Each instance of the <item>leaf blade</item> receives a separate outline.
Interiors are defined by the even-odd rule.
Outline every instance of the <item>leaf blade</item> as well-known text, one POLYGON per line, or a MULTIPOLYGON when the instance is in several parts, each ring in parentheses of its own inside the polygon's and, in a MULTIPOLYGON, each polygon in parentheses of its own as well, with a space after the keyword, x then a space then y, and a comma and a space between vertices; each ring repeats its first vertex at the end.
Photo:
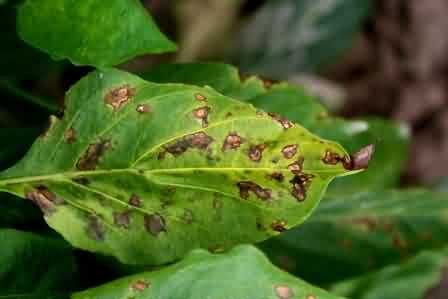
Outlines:
POLYGON ((329 182, 336 176, 351 173, 342 163, 327 164, 321 159, 330 150, 341 157, 349 157, 341 146, 314 136, 305 129, 279 117, 260 112, 251 106, 221 95, 211 89, 177 84, 154 84, 118 70, 94 71, 68 92, 66 116, 61 120, 55 119, 49 131, 36 141, 31 150, 20 163, 0 175, 0 188, 4 190, 37 202, 44 211, 48 223, 77 247, 116 256, 123 262, 138 264, 162 264, 177 259, 193 248, 229 247, 237 243, 260 241, 304 221, 319 202, 329 182), (285 158, 284 148, 293 142, 298 144, 291 157, 285 158), (204 127, 204 114, 198 119, 197 110, 209 107, 207 122, 204 127))
POLYGON ((332 299, 340 298, 312 286, 273 267, 265 257, 255 248, 246 245, 236 247, 226 254, 214 255, 202 250, 197 250, 189 254, 183 261, 159 271, 143 273, 129 277, 89 290, 71 295, 73 299, 102 298, 118 299, 131 297, 140 298, 180 298, 184 299, 197 298, 264 298, 275 299, 298 298, 313 298, 332 299), (247 273, 251 273, 251 283, 247 285, 247 273))
POLYGON ((136 56, 151 53, 158 53, 174 51, 177 47, 160 32, 150 16, 139 1, 133 0, 122 1, 116 0, 105 2, 88 0, 56 2, 49 0, 28 0, 20 6, 18 13, 18 31, 21 38, 31 45, 58 59, 68 58, 75 65, 89 65, 97 67, 103 67, 116 65, 136 56))

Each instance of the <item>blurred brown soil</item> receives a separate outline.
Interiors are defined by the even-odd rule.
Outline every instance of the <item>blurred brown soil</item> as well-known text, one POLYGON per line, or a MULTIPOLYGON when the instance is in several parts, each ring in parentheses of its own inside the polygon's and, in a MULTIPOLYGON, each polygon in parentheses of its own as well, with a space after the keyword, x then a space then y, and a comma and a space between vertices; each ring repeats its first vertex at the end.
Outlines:
POLYGON ((408 123, 412 129, 413 139, 411 154, 406 173, 403 179, 405 183, 430 182, 441 176, 448 176, 448 27, 448 0, 376 0, 374 14, 355 46, 342 62, 330 72, 329 77, 343 84, 348 90, 349 98, 343 114, 347 116, 381 115, 408 123))

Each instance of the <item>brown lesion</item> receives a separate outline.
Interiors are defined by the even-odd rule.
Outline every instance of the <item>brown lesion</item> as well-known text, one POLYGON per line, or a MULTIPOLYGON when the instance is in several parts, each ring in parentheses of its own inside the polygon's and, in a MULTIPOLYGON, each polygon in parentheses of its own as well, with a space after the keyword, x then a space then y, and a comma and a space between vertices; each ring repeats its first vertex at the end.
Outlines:
POLYGON ((191 148, 201 150, 207 150, 208 146, 215 140, 204 132, 198 132, 184 137, 172 143, 165 146, 164 148, 165 150, 159 153, 158 158, 160 160, 164 159, 166 151, 174 156, 178 156, 184 153, 191 148))
POLYGON ((250 147, 248 155, 250 159, 251 160, 255 162, 260 162, 262 158, 263 151, 265 150, 267 146, 264 144, 260 144, 258 145, 254 145, 250 147))
POLYGON ((194 96, 197 101, 203 102, 207 102, 207 100, 206 96, 203 95, 199 93, 196 93, 198 94, 194 94, 196 95, 194 96))
POLYGON ((103 241, 105 237, 105 227, 101 218, 97 215, 89 215, 88 220, 87 218, 88 223, 87 228, 87 235, 92 239, 98 241, 103 241))
POLYGON ((166 223, 164 217, 159 214, 155 214, 149 215, 145 215, 144 218, 144 224, 146 231, 156 237, 161 233, 167 231, 166 223))
POLYGON ((269 116, 280 124, 285 130, 293 127, 294 125, 292 122, 276 113, 268 113, 269 116))
POLYGON ((76 165, 79 170, 95 170, 100 159, 104 154, 106 151, 111 149, 112 148, 112 144, 110 140, 103 140, 99 142, 94 144, 90 144, 88 148, 81 158, 78 161, 76 165))
POLYGON ((140 292, 142 292, 146 290, 150 285, 151 284, 143 280, 137 280, 137 281, 131 284, 130 288, 135 291, 140 292))
POLYGON ((53 115, 50 115, 50 116, 47 123, 45 131, 39 136, 45 140, 49 137, 51 132, 55 126, 60 120, 59 118, 53 115))
POLYGON ((292 185, 291 195, 295 197, 297 201, 301 202, 305 200, 307 192, 311 184, 312 180, 314 176, 310 174, 301 173, 299 174, 294 176, 292 180, 290 182, 292 185))
POLYGON ((65 143, 71 144, 75 142, 76 140, 76 135, 77 137, 76 131, 73 127, 69 127, 64 133, 64 139, 65 143))
POLYGON ((249 198, 249 193, 252 192, 260 199, 264 201, 269 200, 272 198, 272 190, 265 188, 263 188, 257 184, 253 182, 249 181, 244 181, 236 183, 239 189, 240 198, 247 199, 249 198))
POLYGON ((298 149, 298 145, 296 144, 286 145, 282 150, 282 153, 285 159, 292 159, 297 153, 298 149))
POLYGON ((142 206, 142 202, 141 198, 137 195, 136 194, 132 194, 128 201, 131 206, 136 207, 140 207, 142 206))
POLYGON ((130 224, 130 211, 126 211, 122 212, 114 212, 113 215, 114 222, 118 227, 122 227, 123 228, 128 229, 130 224))
POLYGON ((208 127, 209 122, 208 119, 209 114, 211 110, 211 108, 207 106, 203 106, 193 110, 193 116, 201 121, 202 127, 204 128, 208 127))
POLYGON ((271 227, 274 231, 279 232, 283 232, 287 230, 287 222, 283 220, 276 220, 271 223, 271 227))
POLYGON ((300 175, 303 171, 304 157, 299 157, 296 161, 288 165, 288 170, 292 172, 295 175, 300 175))
POLYGON ((274 287, 275 291, 276 294, 279 299, 290 299, 294 297, 294 293, 292 289, 288 286, 284 285, 279 285, 274 287))
POLYGON ((104 102, 112 107, 115 111, 118 110, 130 100, 130 98, 134 96, 136 92, 135 89, 136 88, 132 88, 127 84, 120 87, 114 89, 108 92, 104 98, 104 102))
POLYGON ((342 162, 343 167, 347 170, 358 170, 367 169, 369 162, 374 154, 375 148, 374 144, 369 144, 371 145, 366 146, 355 153, 349 156, 339 154, 330 150, 326 150, 322 159, 323 163, 331 165, 335 165, 342 162))
POLYGON ((230 150, 235 150, 239 148, 244 141, 244 139, 240 136, 239 136, 237 132, 230 132, 225 139, 222 147, 222 151, 224 152, 230 150))
POLYGON ((65 203, 64 199, 63 199, 47 189, 45 186, 39 186, 34 190, 26 193, 24 197, 30 200, 40 208, 44 215, 48 216, 56 212, 56 205, 61 205, 65 203))
POLYGON ((291 171, 294 176, 290 182, 292 186, 291 195, 297 199, 300 203, 306 199, 306 194, 311 184, 314 175, 305 173, 303 172, 304 168, 303 163, 304 165, 304 157, 299 157, 296 161, 288 165, 288 170, 291 171))
POLYGON ((268 179, 271 179, 281 183, 282 182, 284 181, 284 175, 280 172, 274 172, 266 177, 268 177, 268 179))
POLYGON ((147 113, 152 112, 152 108, 147 104, 140 104, 138 105, 137 106, 136 111, 141 114, 143 114, 147 113))

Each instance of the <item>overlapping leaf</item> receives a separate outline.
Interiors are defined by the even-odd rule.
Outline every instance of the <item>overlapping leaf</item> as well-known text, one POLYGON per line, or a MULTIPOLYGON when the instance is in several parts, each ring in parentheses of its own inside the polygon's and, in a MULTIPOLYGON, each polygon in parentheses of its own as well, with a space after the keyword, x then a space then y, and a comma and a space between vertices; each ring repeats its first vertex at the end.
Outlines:
POLYGON ((250 246, 239 246, 224 254, 213 255, 203 250, 195 250, 179 263, 158 271, 143 273, 118 280, 99 287, 72 295, 72 299, 98 299, 102 298, 115 299, 125 299, 130 298, 141 299, 145 298, 172 299, 222 298, 287 299, 299 298, 310 299, 314 298, 325 299, 334 299, 341 298, 314 287, 274 267, 261 252, 250 246))
POLYGON ((256 97, 266 92, 263 81, 254 76, 251 76, 242 80, 237 69, 231 65, 214 63, 200 63, 182 64, 178 63, 176 64, 162 64, 152 70, 142 74, 142 78, 152 82, 163 83, 181 83, 195 85, 203 87, 208 86, 225 95, 243 101, 247 101, 256 97))
POLYGON ((79 287, 78 284, 79 275, 72 249, 66 242, 36 235, 32 233, 9 229, 0 229, 0 298, 9 298, 13 299, 20 298, 39 299, 43 298, 52 299, 61 299, 65 298, 79 287))
POLYGON ((340 54, 351 46, 356 33, 360 30, 362 22, 370 12, 371 1, 365 0, 361 1, 353 0, 285 0, 283 1, 268 1, 243 29, 240 35, 239 43, 235 50, 235 57, 242 70, 275 78, 285 78, 291 73, 315 71, 334 61, 340 54))
POLYGON ((161 33, 139 0, 111 0, 107 1, 95 0, 58 1, 48 0, 27 0, 20 8, 18 16, 18 31, 22 39, 58 59, 68 58, 72 63, 79 65, 90 65, 99 67, 116 65, 138 55, 171 51, 175 50, 176 46, 161 33))
POLYGON ((189 250, 199 247, 220 250, 238 243, 260 241, 301 223, 317 205, 327 185, 334 177, 350 173, 347 166, 351 164, 347 154, 341 146, 313 135, 303 128, 277 115, 258 111, 251 106, 221 95, 214 90, 185 85, 149 83, 135 76, 117 70, 96 71, 79 82, 67 95, 65 116, 62 120, 54 118, 52 127, 39 138, 23 160, 0 176, 0 189, 31 199, 43 209, 47 222, 75 246, 115 256, 126 263, 145 264, 162 264, 181 257, 189 250))
POLYGON ((444 193, 437 193, 417 191, 375 191, 331 198, 329 194, 316 211, 305 224, 261 244, 261 247, 276 264, 309 281, 320 284, 338 281, 345 278, 357 276, 382 267, 402 261, 418 253, 424 249, 439 248, 448 244, 448 196, 444 193))
POLYGON ((403 264, 392 265, 378 271, 360 278, 340 283, 333 286, 334 291, 354 299, 394 299, 398 298, 415 299, 442 299, 446 298, 446 292, 448 285, 448 251, 446 248, 436 251, 425 251, 403 264))

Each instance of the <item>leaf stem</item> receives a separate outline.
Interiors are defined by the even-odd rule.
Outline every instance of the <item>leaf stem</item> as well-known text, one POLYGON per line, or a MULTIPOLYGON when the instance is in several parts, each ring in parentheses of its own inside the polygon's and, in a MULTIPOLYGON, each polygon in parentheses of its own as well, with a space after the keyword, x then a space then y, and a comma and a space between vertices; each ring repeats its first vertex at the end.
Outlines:
POLYGON ((54 104, 47 100, 45 100, 41 97, 38 97, 31 94, 21 89, 11 82, 7 80, 0 80, 0 89, 1 89, 10 94, 34 104, 52 113, 55 113, 58 109, 57 105, 54 104))

